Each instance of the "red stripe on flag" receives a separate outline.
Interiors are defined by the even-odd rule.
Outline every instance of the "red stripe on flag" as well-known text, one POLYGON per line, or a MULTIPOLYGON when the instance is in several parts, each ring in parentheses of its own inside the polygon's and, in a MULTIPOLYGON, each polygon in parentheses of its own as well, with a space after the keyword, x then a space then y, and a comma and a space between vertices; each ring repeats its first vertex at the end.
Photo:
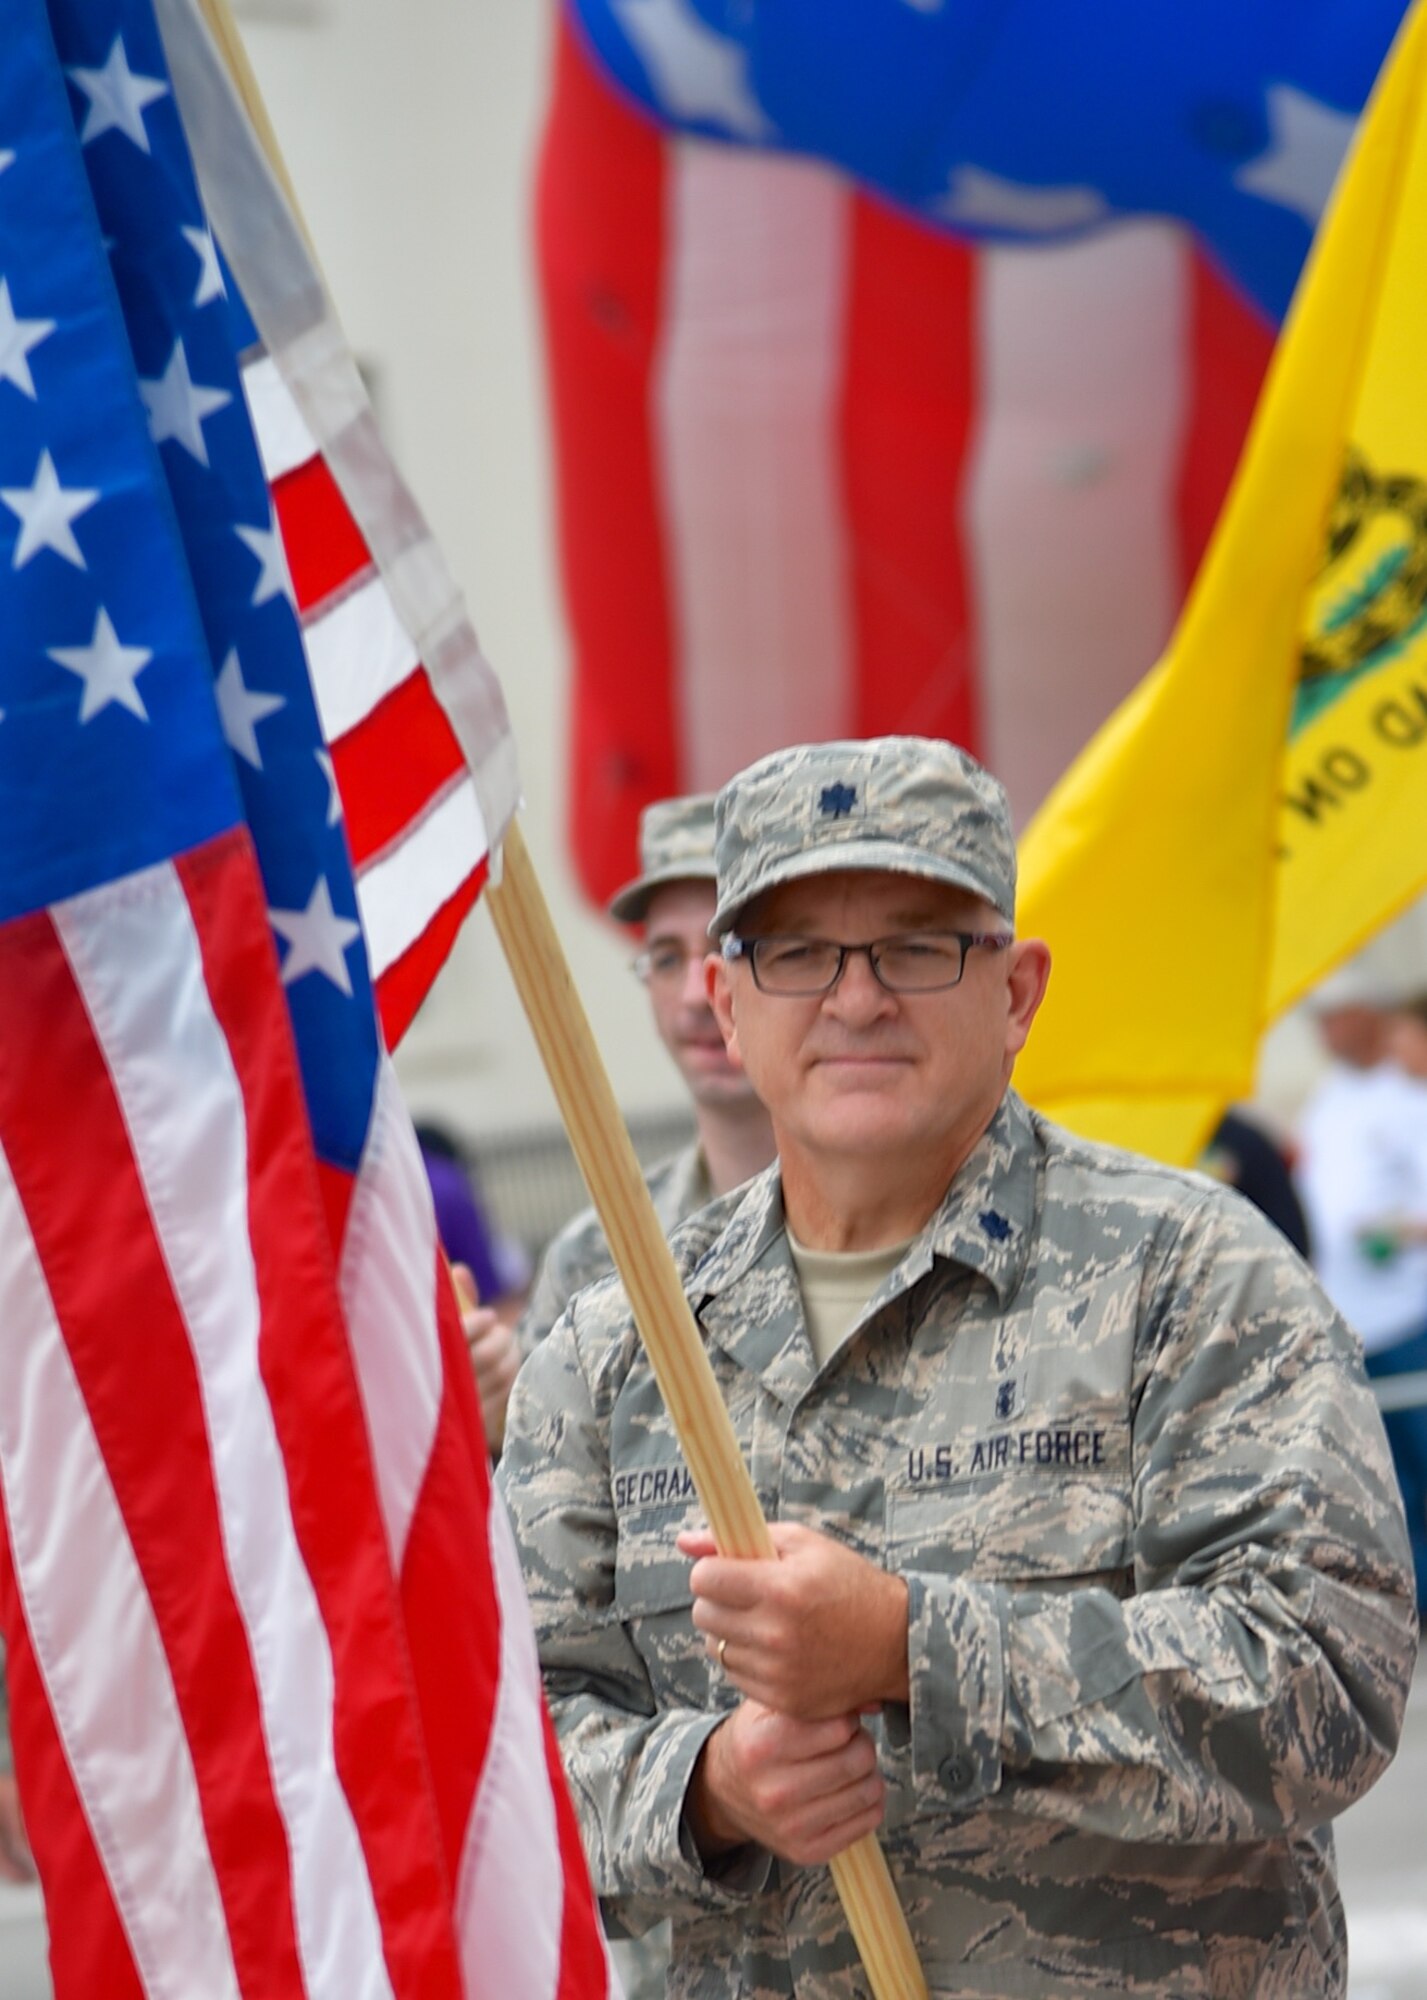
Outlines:
POLYGON ((278 479, 271 488, 299 612, 306 612, 373 566, 369 550, 325 461, 319 453, 278 479))
POLYGON ((103 1996, 103 2000, 145 2000, 145 1994, 104 1868, 97 1852, 34 1656, 29 1631, 16 1587, 0 1491, 0 1627, 6 1635, 5 1675, 11 1710, 10 1725, 16 1770, 26 1803, 27 1833, 42 1880, 65 1884, 66 1902, 62 1918, 51 1922, 47 1941, 51 1979, 56 1996, 103 1996))
POLYGON ((1185 444, 1175 501, 1180 541, 1180 593, 1188 591, 1212 532, 1233 475, 1274 345, 1274 331, 1258 310, 1239 295, 1200 251, 1192 257, 1190 317, 1188 329, 1190 390, 1185 417, 1185 444))
POLYGON ((385 697, 367 717, 332 746, 333 768, 343 805, 349 850, 357 868, 403 833, 452 778, 467 768, 460 746, 423 670, 416 672, 385 697))
POLYGON ((629 871, 640 804, 680 791, 673 669, 674 636, 654 439, 653 387, 661 324, 665 215, 664 142, 654 125, 631 110, 599 76, 561 10, 557 31, 554 85, 537 174, 536 232, 553 421, 561 566, 571 626, 579 634, 580 670, 575 680, 570 748, 572 839, 577 866, 588 893, 600 900, 629 871))
POLYGON ((349 1173, 316 1158, 315 1162, 320 1199, 327 1222, 328 1236, 334 1258, 339 1257, 354 1192, 354 1181, 349 1173))
POLYGON ((840 430, 845 474, 857 654, 855 734, 914 733, 946 738, 976 751, 979 739, 969 584, 960 529, 961 499, 976 392, 973 329, 976 281, 974 252, 863 195, 853 205, 852 266, 840 430))
POLYGON ((562 1909, 561 1966, 557 2000, 574 2000, 608 1991, 607 1964, 602 1926, 575 1813, 566 1785, 558 1743, 547 1708, 542 1711, 546 1759, 554 1798, 565 1891, 562 1909))
MULTIPOLYGON (((448 1771, 443 1813, 447 1840, 459 1848, 490 1740, 501 1661, 499 1626, 479 1609, 502 1603, 491 1554, 489 1512, 492 1502, 484 1426, 445 1258, 438 1258, 435 1297, 446 1384, 438 1441, 409 1538, 401 1585, 428 1737, 453 1745, 466 1739, 467 1769, 448 1771), (480 1518, 481 1532, 458 1546, 450 1540, 453 1520, 480 1518), (464 1580, 459 1593, 450 1591, 451 1573, 464 1580)), ((584 2000, 607 1991, 607 1964, 603 1931, 550 1717, 541 1699, 542 1742, 556 1820, 562 1879, 557 2000, 584 2000)), ((522 1594, 515 1615, 529 1616, 522 1594)))
POLYGON ((463 920, 473 906, 488 876, 488 862, 484 858, 458 891, 435 914, 419 938, 379 976, 375 986, 384 1039, 388 1048, 396 1048, 450 951, 463 920))
POLYGON ((490 1502, 485 1439, 448 1269, 439 1252, 433 1278, 444 1375, 441 1411, 425 1479, 411 1525, 401 1575, 401 1594, 426 1740, 443 1745, 443 1757, 433 1769, 433 1781, 450 1879, 457 1880, 468 1818, 487 1749, 500 1676, 498 1597, 490 1560, 487 1520, 490 1502))
POLYGON ((430 1777, 409 1698, 410 1674, 370 1455, 369 1439, 336 1292, 335 1274, 313 1180, 299 1076, 281 986, 272 978, 262 892, 245 833, 217 843, 177 864, 201 939, 206 983, 241 1084, 254 1174, 250 1223, 262 1323, 259 1359, 280 1447, 288 1467, 293 1521, 328 1636, 335 1680, 334 1737, 338 1769, 360 1835, 382 1928, 387 1967, 398 1999, 458 2000, 461 1990, 451 1919, 451 1890, 437 1842, 430 1777))
POLYGON ((159 1630, 196 1776, 204 1823, 239 1978, 246 1990, 277 1996, 304 1993, 291 1895, 288 1838, 275 1798, 247 1633, 230 1580, 200 1384, 185 1319, 173 1291, 116 1092, 65 954, 49 918, 41 915, 6 927, 0 982, 0 1047, 27 1050, 23 1078, 8 1064, 0 1074, 0 1132, 74 1370, 159 1630), (56 1140, 72 1117, 84 1135, 82 1172, 56 1140), (135 1394, 135 1333, 142 1328, 143 1393, 135 1394), (111 1303, 122 1300, 130 1337, 117 1339, 111 1303))

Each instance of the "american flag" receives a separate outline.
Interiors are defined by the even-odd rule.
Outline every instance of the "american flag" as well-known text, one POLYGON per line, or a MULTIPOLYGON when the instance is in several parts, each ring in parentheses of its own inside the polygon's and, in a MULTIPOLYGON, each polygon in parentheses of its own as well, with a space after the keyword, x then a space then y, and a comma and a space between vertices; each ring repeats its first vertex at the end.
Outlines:
MULTIPOLYGON (((487 857, 517 804, 518 781, 505 704, 441 554, 378 436, 367 396, 302 233, 285 203, 194 0, 156 0, 202 196, 222 250, 244 388, 269 482, 356 871, 359 902, 385 1036, 395 1046, 441 963, 485 876, 487 857)), ((265 589, 281 587, 281 570, 265 571, 265 589)), ((250 540, 265 561, 277 544, 250 540)))
POLYGON ((537 227, 550 382, 564 593, 575 657, 569 765, 573 856, 591 896, 602 901, 632 871, 638 810, 652 798, 718 786, 750 759, 790 741, 904 731, 949 737, 984 757, 1006 782, 1021 820, 1161 652, 1225 494, 1274 339, 1269 321, 1235 294, 1182 227, 1141 217, 1095 237, 1046 247, 961 242, 902 213, 822 164, 661 129, 610 84, 563 11, 540 167, 537 227))
MULTIPOLYGON (((363 601, 387 620, 369 536, 313 448, 262 463, 249 423, 237 355, 262 368, 194 180, 173 83, 147 0, 12 0, 0 74, 0 1590, 18 1777, 48 1908, 57 1996, 575 1996, 606 1991, 605 1950, 547 1722, 512 1543, 488 1482, 480 1422, 419 1157, 385 1052, 363 918, 406 895, 380 874, 454 798, 468 830, 481 816, 442 738, 423 797, 404 791, 376 726, 418 683, 441 716, 497 713, 488 689, 452 692, 471 650, 452 622, 428 625, 355 700, 335 687, 314 703, 294 596, 317 654, 323 619, 363 601)), ((388 930, 379 949, 408 1012, 432 924, 473 892, 485 850, 429 889, 427 919, 388 930)), ((393 487, 411 569, 431 578, 430 550, 407 498, 393 487)), ((388 601, 420 601, 397 558, 388 601)), ((509 760, 497 730, 484 769, 509 760)))
POLYGON ((1192 7, 1147 7, 1139 0, 1101 0, 1088 15, 1057 0, 994 0, 951 7, 932 0, 827 8, 809 0, 759 7, 728 0, 564 0, 580 35, 612 82, 662 124, 732 145, 776 149, 825 161, 932 226, 980 241, 1024 245, 1071 240, 1142 216, 1169 217, 1190 227, 1242 290, 1277 320, 1283 316, 1352 129, 1407 8, 1406 0, 1262 0, 1250 8, 1219 0, 1192 7))

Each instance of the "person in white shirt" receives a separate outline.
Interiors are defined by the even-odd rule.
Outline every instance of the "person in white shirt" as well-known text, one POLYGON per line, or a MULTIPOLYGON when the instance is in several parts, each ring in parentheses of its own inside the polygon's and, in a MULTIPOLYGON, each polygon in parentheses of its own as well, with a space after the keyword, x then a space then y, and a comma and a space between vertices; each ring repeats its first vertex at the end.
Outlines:
MULTIPOLYGON (((1368 1374, 1375 1378, 1427 1369, 1427 1010, 1393 1009, 1373 990, 1343 978, 1321 989, 1316 1010, 1318 1029, 1333 1063, 1301 1117, 1298 1186, 1308 1218, 1315 1265, 1324 1288, 1362 1340, 1368 1374)), ((1427 1612, 1427 1406, 1387 1414, 1386 1425, 1412 1537, 1419 1612, 1427 1612)))

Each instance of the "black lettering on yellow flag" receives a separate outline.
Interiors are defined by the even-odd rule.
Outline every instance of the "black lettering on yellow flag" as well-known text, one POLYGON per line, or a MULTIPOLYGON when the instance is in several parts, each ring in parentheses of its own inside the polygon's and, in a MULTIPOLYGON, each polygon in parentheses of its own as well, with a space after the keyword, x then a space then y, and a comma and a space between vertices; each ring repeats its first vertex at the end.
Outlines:
MULTIPOLYGON (((1321 568, 1308 597, 1290 734, 1284 760, 1279 835, 1282 852, 1267 1012, 1271 1018, 1321 975, 1325 946, 1333 951, 1328 965, 1349 953, 1417 892, 1424 874, 1424 801, 1427 789, 1427 397, 1402 335, 1406 326, 1427 337, 1427 310, 1422 289, 1427 257, 1406 258, 1402 244, 1384 271, 1381 300, 1327 532, 1321 568)), ((1426 178, 1416 194, 1419 218, 1427 195, 1426 178)))

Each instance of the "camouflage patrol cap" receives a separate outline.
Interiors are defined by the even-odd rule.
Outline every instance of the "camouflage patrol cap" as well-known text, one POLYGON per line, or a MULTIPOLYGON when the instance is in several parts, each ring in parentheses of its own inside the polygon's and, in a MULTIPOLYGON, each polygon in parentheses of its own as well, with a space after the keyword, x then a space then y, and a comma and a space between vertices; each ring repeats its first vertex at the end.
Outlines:
POLYGON ((718 904, 710 935, 725 934, 751 900, 782 882, 840 870, 884 870, 921 876, 969 891, 995 907, 1009 922, 1014 919, 1016 856, 1008 803, 1002 785, 963 751, 942 740, 900 736, 802 746, 770 754, 732 779, 716 797, 718 904))
POLYGON ((670 883, 687 880, 715 881, 714 836, 714 800, 712 794, 698 794, 653 802, 642 811, 639 827, 640 874, 619 890, 607 906, 610 914, 624 924, 643 921, 654 891, 670 883))

